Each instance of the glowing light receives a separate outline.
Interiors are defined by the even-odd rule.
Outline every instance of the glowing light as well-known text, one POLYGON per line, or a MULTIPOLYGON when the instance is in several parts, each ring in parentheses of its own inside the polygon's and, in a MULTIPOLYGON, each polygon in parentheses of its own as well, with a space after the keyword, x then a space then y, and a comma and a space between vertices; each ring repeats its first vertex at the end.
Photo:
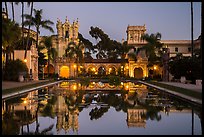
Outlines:
POLYGON ((27 59, 24 59, 24 62, 27 62, 27 59))
POLYGON ((125 89, 128 90, 129 88, 128 84, 127 86, 126 84, 125 89))
POLYGON ((24 99, 23 104, 27 104, 27 101, 25 100, 24 99))
POLYGON ((113 68, 109 68, 109 75, 111 73, 112 69, 113 68))
POLYGON ((73 67, 76 68, 76 64, 75 63, 73 67))
POLYGON ((129 69, 129 66, 126 66, 126 69, 129 69))
POLYGON ((73 90, 76 90, 77 88, 77 86, 75 85, 73 85, 73 90))
POLYGON ((95 68, 91 68, 93 69, 91 70, 95 72, 96 71, 95 68))
POLYGON ((154 70, 158 69, 156 68, 158 67, 154 66, 154 70))

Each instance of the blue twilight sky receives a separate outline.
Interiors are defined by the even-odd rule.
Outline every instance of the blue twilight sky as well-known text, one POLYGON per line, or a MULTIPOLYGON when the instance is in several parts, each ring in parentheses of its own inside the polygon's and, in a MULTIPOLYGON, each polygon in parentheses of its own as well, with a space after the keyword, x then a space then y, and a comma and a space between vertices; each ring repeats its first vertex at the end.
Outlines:
MULTIPOLYGON (((191 17, 190 2, 34 2, 34 9, 43 9, 43 19, 48 19, 54 22, 53 28, 55 31, 54 35, 57 33, 56 28, 56 22, 58 17, 64 24, 67 15, 70 22, 72 22, 78 18, 80 26, 78 31, 83 34, 83 36, 93 42, 96 40, 89 35, 90 27, 92 26, 101 28, 110 38, 119 41, 121 41, 123 37, 126 41, 126 32, 128 24, 131 25, 142 25, 146 24, 147 33, 153 33, 160 32, 162 35, 162 40, 191 40, 191 17)), ((197 39, 201 32, 201 2, 193 2, 194 14, 194 39, 197 39)), ((15 6, 15 20, 19 23, 21 23, 21 4, 15 6)), ((51 35, 52 33, 44 29, 41 29, 41 35, 51 35)), ((8 3, 9 15, 12 19, 11 5, 12 4, 8 3)), ((26 4, 25 9, 26 13, 30 14, 30 10, 26 4)), ((4 4, 2 1, 2 8, 4 8, 4 4)))

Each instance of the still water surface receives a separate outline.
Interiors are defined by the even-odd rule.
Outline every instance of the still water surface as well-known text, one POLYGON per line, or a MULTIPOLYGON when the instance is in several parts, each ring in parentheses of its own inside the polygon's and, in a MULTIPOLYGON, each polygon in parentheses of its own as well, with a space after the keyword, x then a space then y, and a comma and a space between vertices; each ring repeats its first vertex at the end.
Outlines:
POLYGON ((71 82, 64 82, 50 87, 46 87, 42 89, 33 91, 18 97, 8 99, 2 101, 2 134, 15 134, 19 135, 26 134, 40 134, 63 135, 124 135, 202 135, 201 124, 201 108, 189 104, 157 90, 138 83, 122 83, 120 87, 111 86, 107 83, 92 83, 87 87, 82 87, 79 83, 71 82))

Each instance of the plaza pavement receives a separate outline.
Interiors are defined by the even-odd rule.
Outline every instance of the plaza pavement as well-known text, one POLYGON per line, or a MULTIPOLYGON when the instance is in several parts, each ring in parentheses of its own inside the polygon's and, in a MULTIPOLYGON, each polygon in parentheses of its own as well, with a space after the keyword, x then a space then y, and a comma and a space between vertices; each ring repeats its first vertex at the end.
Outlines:
POLYGON ((16 88, 17 87, 21 87, 27 85, 34 84, 47 81, 49 80, 33 80, 31 81, 24 82, 20 82, 6 81, 2 81, 2 90, 7 89, 16 88))
MULTIPOLYGON (((46 86, 51 86, 51 85, 59 83, 63 81, 64 80, 59 80, 61 81, 56 81, 52 82, 42 85, 28 88, 18 91, 6 94, 4 94, 2 95, 2 99, 10 98, 10 97, 19 95, 20 94, 21 94, 35 90, 42 88, 46 86)), ((21 87, 26 85, 30 85, 43 82, 50 81, 48 80, 39 80, 37 81, 21 82, 17 82, 3 81, 2 84, 2 90, 5 89, 9 89, 17 87, 21 87)))
POLYGON ((192 90, 197 92, 201 92, 202 94, 202 85, 189 84, 185 84, 180 82, 160 82, 158 83, 162 83, 174 86, 179 87, 186 89, 192 90))
MULTIPOLYGON (((144 81, 137 81, 139 82, 146 85, 153 87, 160 90, 165 91, 172 94, 188 100, 197 104, 203 105, 202 104, 202 99, 198 99, 184 94, 180 93, 164 88, 157 86, 153 84, 148 83, 144 81)), ((162 83, 178 87, 184 88, 185 89, 189 89, 193 91, 191 92, 198 92, 202 93, 202 85, 200 85, 186 84, 175 82, 159 82, 162 83)))

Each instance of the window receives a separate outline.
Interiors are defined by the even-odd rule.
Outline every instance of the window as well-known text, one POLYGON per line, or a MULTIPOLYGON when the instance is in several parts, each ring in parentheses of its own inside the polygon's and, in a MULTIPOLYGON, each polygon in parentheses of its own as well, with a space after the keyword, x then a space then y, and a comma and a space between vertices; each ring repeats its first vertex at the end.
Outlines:
POLYGON ((178 47, 175 47, 175 52, 178 52, 178 47))
POLYGON ((65 33, 65 38, 68 38, 69 37, 68 32, 67 30, 65 33))
POLYGON ((191 52, 191 47, 188 47, 188 52, 191 52))

